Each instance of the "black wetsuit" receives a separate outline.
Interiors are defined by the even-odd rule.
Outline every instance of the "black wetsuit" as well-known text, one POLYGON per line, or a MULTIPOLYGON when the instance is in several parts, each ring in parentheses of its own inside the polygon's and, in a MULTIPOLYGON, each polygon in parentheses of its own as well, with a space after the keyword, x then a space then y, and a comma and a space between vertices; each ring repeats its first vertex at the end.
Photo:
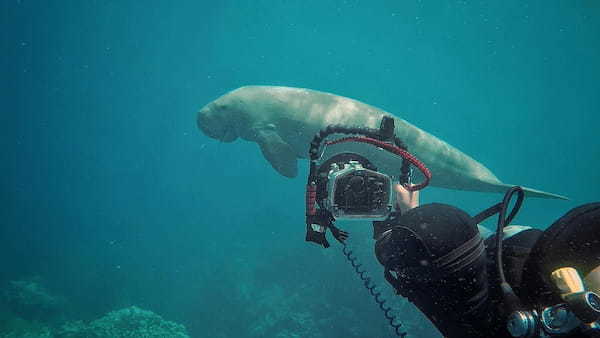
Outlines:
MULTIPOLYGON (((498 279, 494 263, 494 238, 483 241, 472 218, 460 209, 445 204, 428 204, 408 211, 404 215, 375 223, 376 253, 378 260, 385 267, 386 278, 402 296, 406 297, 425 314, 445 337, 511 337, 506 330, 506 315, 503 311, 498 279)), ((573 209, 543 232, 536 229, 525 230, 503 241, 503 264, 506 277, 521 300, 531 308, 557 304, 561 302, 549 278, 551 272, 559 267, 573 266, 584 276, 600 263, 600 203, 592 203, 573 209)), ((575 333, 573 337, 582 335, 575 333)))

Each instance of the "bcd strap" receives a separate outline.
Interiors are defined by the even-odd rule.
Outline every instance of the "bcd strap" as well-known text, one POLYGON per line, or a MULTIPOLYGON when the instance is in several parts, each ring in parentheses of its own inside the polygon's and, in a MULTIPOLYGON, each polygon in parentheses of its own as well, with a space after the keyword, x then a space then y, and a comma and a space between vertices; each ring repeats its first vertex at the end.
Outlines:
POLYGON ((433 263, 438 269, 445 270, 451 273, 459 271, 473 262, 482 255, 485 249, 482 238, 479 233, 478 233, 469 240, 447 254, 433 261, 433 263))

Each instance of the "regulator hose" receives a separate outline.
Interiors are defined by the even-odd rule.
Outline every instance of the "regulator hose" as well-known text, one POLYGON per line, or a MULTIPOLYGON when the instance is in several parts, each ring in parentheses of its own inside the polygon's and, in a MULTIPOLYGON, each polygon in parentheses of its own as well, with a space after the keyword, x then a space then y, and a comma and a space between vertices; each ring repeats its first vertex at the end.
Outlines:
POLYGON ((522 205, 524 197, 524 192, 522 188, 518 186, 515 186, 508 190, 505 195, 501 204, 501 207, 498 213, 498 219, 496 233, 496 268, 500 282, 500 286, 503 296, 503 302, 509 313, 520 310, 522 306, 520 300, 506 279, 503 267, 502 255, 503 243, 503 230, 505 226, 509 225, 520 209, 522 205), (507 217, 507 212, 512 198, 515 193, 517 194, 517 200, 509 215, 507 217))

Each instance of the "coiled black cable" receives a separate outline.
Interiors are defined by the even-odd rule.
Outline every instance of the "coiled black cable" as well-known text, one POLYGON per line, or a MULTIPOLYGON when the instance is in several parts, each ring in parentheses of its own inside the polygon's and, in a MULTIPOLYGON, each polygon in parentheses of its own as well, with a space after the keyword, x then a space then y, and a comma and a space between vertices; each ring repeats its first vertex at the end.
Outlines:
POLYGON ((402 324, 397 320, 395 315, 391 313, 393 308, 385 305, 387 300, 382 297, 380 291, 375 290, 377 286, 368 275, 367 271, 359 269, 362 265, 355 256, 352 255, 353 251, 349 249, 345 243, 343 243, 342 252, 356 273, 363 282, 365 287, 383 312, 385 317, 389 322, 390 326, 394 329, 396 335, 400 337, 405 337, 408 332, 402 332, 401 329, 402 324))

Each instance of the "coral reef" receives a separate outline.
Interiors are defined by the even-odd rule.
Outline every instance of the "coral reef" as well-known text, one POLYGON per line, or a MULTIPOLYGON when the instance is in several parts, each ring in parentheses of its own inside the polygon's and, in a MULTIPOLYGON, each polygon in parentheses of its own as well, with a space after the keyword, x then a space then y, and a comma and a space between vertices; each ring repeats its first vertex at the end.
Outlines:
POLYGON ((144 310, 132 305, 132 307, 110 312, 102 318, 95 320, 88 324, 81 321, 69 322, 65 324, 55 333, 54 338, 108 338, 112 337, 127 338, 188 338, 187 330, 183 325, 164 320, 162 317, 150 311, 144 310))
POLYGON ((88 323, 81 321, 72 321, 64 323, 58 329, 50 325, 33 320, 27 320, 17 317, 7 318, 0 320, 0 336, 4 338, 189 338, 186 328, 182 325, 165 320, 155 313, 133 306, 128 308, 110 312, 103 317, 88 323))

